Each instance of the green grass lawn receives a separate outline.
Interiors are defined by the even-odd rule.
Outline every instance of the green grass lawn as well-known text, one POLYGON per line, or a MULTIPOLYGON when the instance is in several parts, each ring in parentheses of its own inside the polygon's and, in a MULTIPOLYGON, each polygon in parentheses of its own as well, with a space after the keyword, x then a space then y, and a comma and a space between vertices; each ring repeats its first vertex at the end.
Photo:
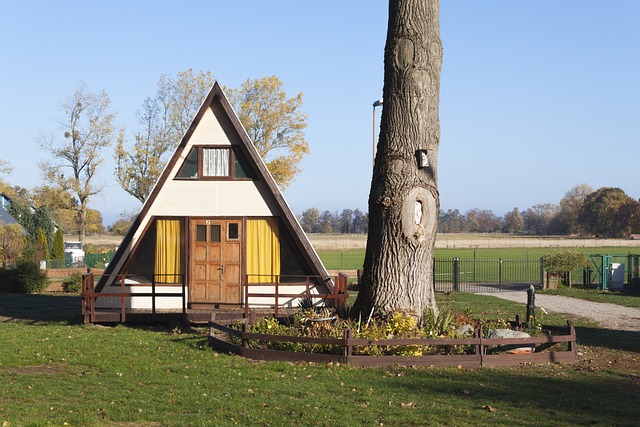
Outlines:
MULTIPOLYGON (((570 249, 568 248, 513 248, 509 249, 499 248, 482 248, 478 249, 435 249, 435 258, 450 259, 456 258, 465 259, 538 259, 550 253, 570 249)), ((361 269, 363 265, 365 253, 365 249, 351 249, 347 250, 318 250, 317 252, 327 269, 334 270, 344 269, 345 270, 354 270, 361 269)), ((578 248, 575 249, 592 255, 599 254, 625 256, 630 253, 635 254, 640 254, 640 250, 633 248, 609 247, 600 247, 596 248, 578 248)))
MULTIPOLYGON (((638 377, 640 370, 622 370, 614 363, 593 371, 582 362, 576 366, 558 365, 528 366, 505 369, 457 369, 409 368, 365 369, 337 365, 257 362, 214 352, 208 348, 204 331, 192 330, 177 334, 168 328, 144 326, 87 326, 80 324, 80 301, 78 297, 62 296, 0 294, 0 426, 43 425, 238 425, 357 426, 361 425, 412 426, 436 425, 513 426, 635 425, 640 416, 638 377)), ((471 310, 484 318, 499 317, 512 318, 523 311, 522 304, 468 294, 438 295, 440 306, 471 310)), ((623 351, 623 336, 616 340, 592 340, 591 344, 612 352, 623 351)), ((550 322, 561 323, 563 319, 549 317, 550 322)))

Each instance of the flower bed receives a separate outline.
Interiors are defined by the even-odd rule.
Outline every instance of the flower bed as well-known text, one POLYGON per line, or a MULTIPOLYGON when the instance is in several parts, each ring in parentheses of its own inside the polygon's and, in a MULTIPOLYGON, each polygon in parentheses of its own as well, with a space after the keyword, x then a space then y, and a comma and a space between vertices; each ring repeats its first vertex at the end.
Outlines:
POLYGON ((417 327, 413 318, 399 314, 392 315, 383 322, 368 323, 364 325, 325 315, 322 320, 302 315, 292 319, 264 318, 256 322, 245 319, 241 322, 210 322, 209 344, 217 351, 234 353, 251 359, 317 362, 331 362, 363 366, 416 365, 427 366, 507 366, 525 363, 571 362, 575 360, 577 352, 575 332, 572 323, 568 321, 568 326, 543 335, 520 338, 488 338, 483 334, 482 325, 478 325, 465 335, 446 325, 446 316, 427 323, 428 327, 417 327), (535 350, 526 354, 500 351, 507 346, 531 347, 535 350))

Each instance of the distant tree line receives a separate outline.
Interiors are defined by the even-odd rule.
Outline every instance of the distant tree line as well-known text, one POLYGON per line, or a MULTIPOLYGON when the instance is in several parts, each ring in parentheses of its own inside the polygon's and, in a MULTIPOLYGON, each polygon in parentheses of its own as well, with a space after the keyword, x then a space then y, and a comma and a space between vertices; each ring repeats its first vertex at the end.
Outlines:
MULTIPOLYGON (((580 184, 568 191, 558 204, 549 203, 537 204, 523 211, 516 207, 502 217, 497 216, 491 209, 471 209, 463 214, 457 208, 439 212, 438 233, 501 233, 543 235, 571 235, 592 236, 600 238, 627 238, 636 233, 640 234, 640 201, 629 196, 620 188, 604 187, 594 191, 588 184, 580 184)), ((368 229, 368 214, 357 210, 346 209, 334 212, 327 211, 321 212, 315 207, 302 212, 299 218, 304 231, 314 233, 366 233, 368 229)))
POLYGON ((302 212, 299 219, 304 231, 310 233, 343 233, 347 234, 368 233, 368 215, 359 210, 343 209, 340 213, 339 211, 331 212, 327 210, 321 213, 317 208, 311 208, 302 212))
POLYGON ((548 203, 535 205, 522 212, 517 207, 500 218, 490 210, 471 209, 463 215, 457 209, 441 212, 439 222, 439 232, 448 233, 471 232, 490 233, 496 232, 541 235, 578 235, 605 238, 628 238, 631 234, 640 233, 640 202, 629 196, 620 188, 604 187, 594 191, 589 185, 581 184, 568 191, 558 205, 548 203))

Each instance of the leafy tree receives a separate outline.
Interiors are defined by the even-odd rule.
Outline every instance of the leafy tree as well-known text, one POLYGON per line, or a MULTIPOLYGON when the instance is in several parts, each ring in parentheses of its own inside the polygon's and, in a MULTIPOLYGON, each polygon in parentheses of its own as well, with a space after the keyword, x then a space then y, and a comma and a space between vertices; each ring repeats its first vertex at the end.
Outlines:
POLYGON ((567 250, 549 254, 544 257, 544 265, 547 272, 551 274, 565 276, 566 282, 571 288, 571 271, 579 268, 583 268, 587 266, 589 260, 588 255, 582 252, 573 250, 567 250))
POLYGON ((640 204, 634 199, 628 196, 621 188, 603 187, 587 195, 578 213, 578 223, 584 233, 606 238, 616 238, 627 237, 634 231, 633 228, 638 222, 640 218, 640 204))
MULTIPOLYGON (((54 226, 49 210, 46 206, 41 206, 36 208, 22 200, 13 200, 7 211, 12 215, 12 216, 29 234, 29 241, 34 245, 38 244, 40 229, 44 233, 45 241, 50 243, 53 240, 54 226)), ((50 246, 46 249, 50 252, 50 246)))
POLYGON ((319 232, 320 211, 316 208, 310 208, 302 212, 301 219, 301 224, 305 232, 312 233, 319 232))
POLYGON ((443 233, 459 233, 464 231, 464 226, 465 218, 458 209, 451 210, 450 209, 445 212, 441 212, 439 216, 438 232, 443 233))
POLYGON ((464 222, 466 231, 482 233, 493 233, 499 231, 501 226, 500 220, 491 210, 471 209, 465 215, 466 219, 464 222))
POLYGON ((102 188, 93 182, 98 169, 103 162, 101 155, 102 150, 110 146, 113 142, 113 122, 116 115, 110 111, 110 98, 104 91, 96 93, 88 91, 82 83, 75 92, 61 104, 61 118, 58 122, 65 138, 61 141, 53 136, 41 136, 38 141, 43 149, 53 157, 49 163, 41 163, 41 168, 46 178, 62 188, 71 192, 76 199, 76 220, 79 240, 83 240, 86 232, 88 204, 92 197, 100 193, 102 188))
POLYGON ((45 234, 44 230, 39 226, 37 234, 37 242, 35 247, 36 257, 37 260, 49 260, 49 243, 45 234))
POLYGON ((125 235, 131 226, 137 215, 137 213, 124 212, 119 215, 119 218, 106 230, 111 234, 119 236, 125 235))
POLYGON ((306 121, 307 117, 301 110, 303 93, 289 99, 283 88, 283 84, 276 75, 257 79, 249 79, 236 89, 227 90, 231 102, 241 122, 275 180, 282 189, 286 189, 301 170, 298 165, 302 158, 309 153, 309 147, 303 131, 307 125, 306 121))
POLYGON ((23 229, 19 224, 14 223, 12 224, 0 224, 0 260, 2 263, 3 268, 13 265, 22 252, 26 245, 26 241, 23 229))
POLYGON ((33 189, 33 203, 37 206, 47 206, 53 220, 61 227, 65 230, 76 230, 77 228, 75 217, 77 211, 76 202, 71 194, 67 191, 60 187, 44 185, 33 189))
POLYGON ((54 260, 64 260, 64 239, 62 229, 58 228, 54 234, 53 247, 51 257, 54 260))
POLYGON ((343 209, 337 221, 338 223, 338 230, 342 233, 348 234, 353 232, 353 211, 350 209, 343 209))
POLYGON ((369 318, 374 312, 378 314, 400 310, 422 317, 426 311, 438 312, 433 287, 433 257, 439 206, 437 183, 437 155, 440 135, 439 114, 439 93, 442 58, 442 45, 439 32, 439 2, 435 0, 389 0, 389 25, 385 50, 383 103, 380 134, 369 198, 369 229, 361 288, 352 311, 355 317, 369 318), (422 160, 425 156, 428 166, 422 160))
POLYGON ((368 230, 368 216, 364 213, 358 209, 353 210, 353 223, 352 227, 353 233, 366 233, 368 230))
POLYGON ((516 207, 505 215, 502 222, 502 231, 506 233, 518 233, 524 231, 524 218, 520 210, 516 207))
POLYGON ((318 228, 318 232, 323 233, 334 233, 334 225, 335 219, 333 215, 330 211, 326 210, 322 214, 319 219, 318 228))
POLYGON ((558 206, 551 203, 546 203, 544 204, 538 204, 531 207, 523 214, 525 226, 525 231, 532 234, 541 235, 549 234, 550 225, 558 210, 558 206))
POLYGON ((18 186, 13 186, 0 178, 0 193, 4 193, 13 202, 17 202, 27 204, 31 199, 31 193, 28 189, 18 186))
POLYGON ((103 223, 103 219, 100 211, 93 209, 87 209, 87 220, 86 233, 92 235, 103 234, 107 233, 103 223))
POLYGON ((566 193, 559 203, 560 207, 557 217, 558 224, 556 228, 563 234, 574 234, 580 232, 579 228, 578 215, 586 197, 594 191, 592 187, 584 183, 574 187, 566 193))
POLYGON ((139 127, 134 136, 135 142, 132 146, 126 143, 124 133, 120 134, 114 156, 117 162, 116 176, 122 188, 141 202, 146 199, 165 166, 169 152, 177 145, 189 126, 194 116, 214 82, 213 76, 210 72, 194 74, 193 69, 177 73, 176 77, 162 75, 158 81, 156 97, 144 99, 142 109, 136 113, 139 127))

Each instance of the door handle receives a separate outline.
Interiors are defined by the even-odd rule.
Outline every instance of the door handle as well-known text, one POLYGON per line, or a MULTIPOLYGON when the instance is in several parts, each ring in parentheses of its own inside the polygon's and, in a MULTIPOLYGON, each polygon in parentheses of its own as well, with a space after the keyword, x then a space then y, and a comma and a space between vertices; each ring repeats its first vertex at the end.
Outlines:
POLYGON ((220 271, 223 273, 224 273, 224 265, 222 265, 217 269, 220 271))

